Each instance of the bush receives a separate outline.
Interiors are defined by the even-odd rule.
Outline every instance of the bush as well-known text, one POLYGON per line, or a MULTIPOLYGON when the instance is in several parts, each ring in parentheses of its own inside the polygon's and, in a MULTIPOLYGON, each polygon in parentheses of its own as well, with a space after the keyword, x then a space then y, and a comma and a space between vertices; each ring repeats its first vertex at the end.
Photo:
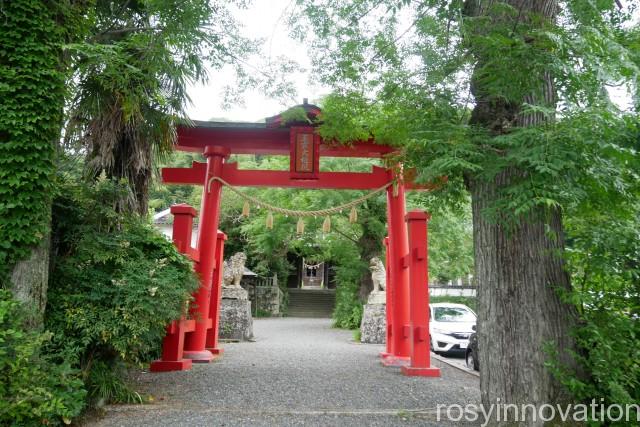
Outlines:
POLYGON ((58 363, 44 348, 51 337, 50 333, 34 331, 25 327, 24 310, 21 304, 14 300, 9 291, 0 290, 0 425, 58 425, 64 422, 68 424, 71 418, 77 416, 83 408, 86 392, 76 370, 71 369, 68 363, 58 363))
POLYGON ((122 215, 114 209, 116 199, 122 196, 123 186, 101 179, 94 187, 70 186, 54 201, 54 236, 58 255, 55 259, 49 287, 49 303, 46 315, 46 325, 55 334, 54 342, 57 347, 71 353, 76 357, 93 400, 130 401, 133 393, 127 393, 125 384, 113 384, 122 376, 104 375, 124 363, 129 365, 147 362, 158 355, 166 324, 184 314, 192 291, 196 289, 198 284, 190 262, 165 238, 143 219, 133 215, 122 215))
POLYGON ((347 329, 356 329, 360 327, 363 313, 363 306, 358 296, 360 287, 359 283, 353 282, 341 282, 336 288, 336 303, 333 314, 333 323, 335 327, 347 329))
MULTIPOLYGON (((580 321, 574 333, 579 351, 574 356, 578 363, 578 369, 571 369, 560 364, 557 357, 552 357, 548 365, 557 377, 576 400, 589 404, 593 400, 605 406, 616 404, 623 405, 640 403, 640 348, 637 341, 640 336, 640 229, 637 222, 640 217, 640 206, 635 202, 626 206, 618 201, 595 208, 589 206, 566 219, 568 249, 566 255, 574 286, 573 292, 564 295, 569 303, 574 303, 580 315, 580 321)), ((623 421, 609 424, 629 425, 623 421)), ((557 353, 557 349, 550 349, 551 354, 557 353)), ((594 421, 589 425, 602 425, 594 421)), ((598 412, 595 418, 601 418, 598 412)))
MULTIPOLYGON (((580 352, 573 355, 579 366, 578 370, 572 370, 560 364, 557 357, 552 357, 549 366, 556 377, 566 388, 576 400, 588 404, 595 400, 598 405, 608 406, 615 404, 626 406, 640 403, 640 348, 637 344, 640 336, 640 318, 611 306, 612 299, 610 294, 592 295, 593 300, 581 316, 580 326, 575 330, 575 336, 580 352)), ((630 419, 635 420, 638 414, 630 413, 630 419)), ((601 418, 598 406, 595 419, 601 418)), ((623 421, 613 425, 626 425, 623 421)), ((603 425, 593 421, 590 425, 603 425)), ((552 356, 556 351, 549 349, 552 356)), ((586 295, 581 295, 583 300, 586 295)))

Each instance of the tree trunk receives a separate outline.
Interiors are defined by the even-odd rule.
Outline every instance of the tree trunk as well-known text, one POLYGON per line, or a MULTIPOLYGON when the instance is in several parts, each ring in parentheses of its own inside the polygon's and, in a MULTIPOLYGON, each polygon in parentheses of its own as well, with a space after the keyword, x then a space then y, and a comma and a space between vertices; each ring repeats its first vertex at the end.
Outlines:
POLYGON ((492 205, 498 196, 499 189, 509 184, 518 172, 512 169, 504 172, 491 181, 472 180, 471 186, 474 225, 474 242, 476 277, 478 285, 478 336, 481 355, 480 362, 482 403, 488 405, 500 399, 500 403, 530 403, 538 405, 568 400, 561 387, 543 365, 551 357, 546 350, 548 344, 559 351, 563 362, 572 365, 567 351, 575 347, 570 331, 575 321, 575 309, 560 300, 558 289, 567 290, 571 287, 561 256, 564 244, 560 211, 556 209, 551 210, 535 209, 518 226, 507 229, 498 223, 486 220, 483 211, 492 205))
MULTIPOLYGON (((576 345, 570 333, 577 320, 575 307, 561 301, 560 290, 570 290, 569 276, 564 268, 562 257, 565 248, 560 209, 535 206, 528 213, 515 218, 513 213, 504 213, 502 219, 511 214, 511 220, 487 219, 486 209, 495 207, 495 202, 504 197, 503 189, 530 176, 534 172, 512 165, 504 168, 492 178, 467 176, 466 180, 472 197, 475 269, 478 286, 478 338, 480 351, 481 395, 483 405, 516 403, 537 405, 566 402, 569 396, 544 366, 553 357, 547 350, 559 351, 560 361, 571 367, 576 364, 569 355, 576 345)), ((491 93, 484 78, 492 72, 485 66, 488 62, 479 49, 476 53, 477 64, 472 77, 471 89, 476 101, 470 122, 494 136, 507 134, 515 128, 538 125, 547 120, 542 114, 522 114, 522 104, 541 105, 554 109, 556 103, 556 95, 552 76, 547 71, 541 74, 539 84, 519 102, 491 93)), ((554 22, 558 9, 558 0, 510 0, 506 2, 518 11, 517 17, 503 14, 492 16, 489 8, 493 2, 478 0, 467 0, 464 11, 472 16, 485 15, 509 30, 508 37, 528 37, 516 30, 519 23, 530 22, 531 13, 544 17, 550 22, 554 22)), ((526 425, 541 425, 545 423, 528 418, 526 425)), ((517 63, 513 67, 527 67, 526 63, 517 63)), ((506 150, 501 153, 496 150, 498 156, 509 154, 506 150)), ((518 85, 519 81, 515 80, 509 84, 518 85)))
MULTIPOLYGON (((29 256, 25 259, 18 261, 12 270, 11 279, 12 292, 15 298, 23 303, 28 311, 27 316, 29 326, 34 327, 39 327, 42 323, 47 301, 47 294, 49 274, 50 248, 50 243, 51 235, 48 231, 37 247, 32 248, 29 256)), ((48 219, 50 230, 51 220, 51 216, 49 215, 48 219)))
POLYGON ((1 159, 0 190, 0 242, 4 243, 1 255, 2 285, 11 290, 16 298, 25 303, 29 322, 35 327, 41 324, 45 307, 49 273, 51 215, 54 165, 54 149, 60 139, 65 101, 65 82, 68 75, 62 46, 76 37, 75 27, 67 26, 66 18, 75 23, 74 10, 68 1, 0 1, 0 81, 0 155, 1 159))

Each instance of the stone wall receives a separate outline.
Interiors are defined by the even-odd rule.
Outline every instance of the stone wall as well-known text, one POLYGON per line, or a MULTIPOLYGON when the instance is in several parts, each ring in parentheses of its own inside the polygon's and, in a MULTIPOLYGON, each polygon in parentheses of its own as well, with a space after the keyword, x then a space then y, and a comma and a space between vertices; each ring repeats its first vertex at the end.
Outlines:
POLYGON ((283 294, 279 287, 275 286, 270 286, 266 287, 260 286, 248 286, 247 289, 252 307, 252 314, 255 315, 256 311, 256 301, 257 303, 258 312, 272 316, 281 316, 281 305, 283 298, 283 294))

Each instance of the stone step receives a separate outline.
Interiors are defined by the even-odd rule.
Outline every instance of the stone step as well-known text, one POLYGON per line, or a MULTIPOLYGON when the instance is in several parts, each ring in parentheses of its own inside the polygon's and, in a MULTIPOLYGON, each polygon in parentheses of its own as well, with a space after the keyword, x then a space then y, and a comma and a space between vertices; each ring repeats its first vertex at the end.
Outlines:
POLYGON ((331 317, 335 304, 335 291, 323 289, 289 289, 289 302, 287 310, 287 316, 292 317, 323 318, 331 317))

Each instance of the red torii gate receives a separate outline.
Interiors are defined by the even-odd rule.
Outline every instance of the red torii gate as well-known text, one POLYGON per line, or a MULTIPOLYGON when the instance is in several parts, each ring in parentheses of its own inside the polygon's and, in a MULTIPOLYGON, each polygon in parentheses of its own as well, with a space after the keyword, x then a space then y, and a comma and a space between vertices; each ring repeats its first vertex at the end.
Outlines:
MULTIPOLYGON (((218 228, 222 184, 218 178, 232 186, 277 187, 293 188, 375 190, 391 183, 387 188, 388 236, 385 241, 388 281, 386 297, 387 321, 386 352, 380 354, 384 366, 401 366, 405 375, 440 376, 440 369, 430 367, 428 312, 427 214, 417 211, 405 214, 405 189, 427 189, 417 186, 399 173, 401 167, 390 169, 373 166, 369 173, 319 171, 320 156, 340 157, 385 158, 394 154, 394 148, 378 144, 372 140, 355 142, 347 146, 323 140, 308 122, 284 123, 281 115, 266 119, 266 123, 236 123, 196 122, 194 127, 179 126, 177 150, 200 152, 206 157, 206 163, 193 162, 192 168, 164 168, 161 173, 164 183, 203 185, 203 189, 197 247, 191 248, 191 227, 196 210, 186 205, 172 206, 172 212, 175 216, 173 240, 180 251, 191 257, 200 276, 201 286, 194 296, 196 305, 191 310, 192 320, 173 321, 167 328, 162 359, 151 363, 151 371, 189 370, 192 362, 209 362, 223 351, 218 344, 218 324, 222 275, 221 267, 225 236, 218 228), (236 163, 226 163, 230 154, 290 155, 290 171, 241 170, 236 163), (407 221, 411 230, 408 234, 407 221)), ((305 102, 302 106, 311 122, 319 116, 321 109, 305 102)))

